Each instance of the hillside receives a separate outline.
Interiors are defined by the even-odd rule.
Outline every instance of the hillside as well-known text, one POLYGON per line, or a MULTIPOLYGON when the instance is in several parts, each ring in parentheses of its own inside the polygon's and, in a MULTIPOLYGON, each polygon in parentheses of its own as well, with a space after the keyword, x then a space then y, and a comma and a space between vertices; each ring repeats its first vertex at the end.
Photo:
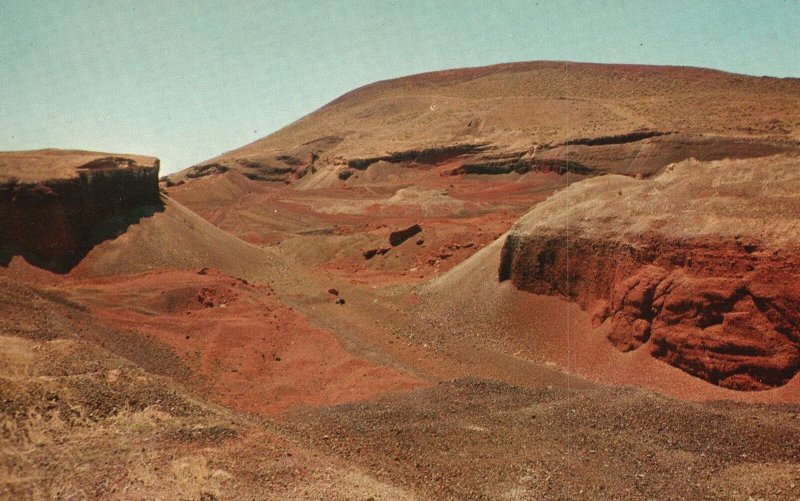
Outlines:
POLYGON ((433 164, 461 156, 468 172, 530 170, 563 167, 568 160, 574 169, 651 174, 668 163, 692 157, 710 160, 732 156, 761 156, 795 147, 800 139, 799 80, 745 76, 698 68, 544 62, 529 62, 421 74, 367 85, 344 95, 311 114, 269 136, 209 160, 169 178, 170 184, 232 169, 237 170, 254 179, 291 181, 329 168, 349 176, 375 162, 433 164))
MULTIPOLYGON (((448 273, 485 247, 499 253, 498 262, 481 265, 481 292, 469 287, 484 303, 472 319, 488 333, 504 331, 496 325, 521 320, 509 305, 520 302, 487 282, 510 280, 518 290, 560 298, 541 304, 534 321, 554 344, 563 331, 594 332, 621 352, 645 352, 707 382, 737 390, 763 390, 788 384, 799 368, 791 273, 799 215, 794 213, 800 108, 800 80, 756 78, 703 69, 535 62, 431 73, 372 84, 349 93, 277 133, 214 159, 170 179, 168 191, 191 209, 244 240, 273 247, 297 267, 359 287, 382 286, 410 292, 431 278, 434 284, 448 283, 448 273), (667 319, 650 310, 650 297, 660 284, 675 284, 674 302, 695 305, 667 319), (288 161, 282 174, 262 177, 254 159, 271 156, 275 162, 288 161), (562 298, 577 303, 580 328, 561 321, 562 298), (299 144, 316 148, 304 163, 292 152, 299 144), (337 142, 313 142, 323 131, 337 131, 337 142), (522 216, 499 250, 496 241, 522 216), (789 282, 767 290, 779 275, 789 282), (485 309, 495 304, 504 314, 485 309), (467 133, 458 123, 470 121, 467 133)), ((450 290, 435 285, 437 293, 428 303, 435 318, 446 304, 469 311, 473 306, 451 302, 463 296, 466 285, 456 280, 450 290)), ((609 380, 669 389, 652 378, 639 378, 619 366, 609 380)), ((533 341, 527 349, 537 358, 553 360, 554 347, 533 341)), ((688 387, 671 393, 684 396, 700 394, 688 387)), ((692 381, 682 376, 668 376, 673 381, 692 381)))

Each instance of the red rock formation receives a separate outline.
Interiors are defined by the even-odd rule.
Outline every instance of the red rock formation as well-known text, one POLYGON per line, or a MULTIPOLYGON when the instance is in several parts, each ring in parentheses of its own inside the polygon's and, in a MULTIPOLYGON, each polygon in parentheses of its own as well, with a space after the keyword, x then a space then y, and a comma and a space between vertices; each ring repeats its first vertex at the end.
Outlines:
POLYGON ((800 262, 792 252, 766 252, 751 244, 732 243, 719 239, 669 241, 656 235, 643 238, 634 245, 556 234, 524 238, 512 234, 506 241, 500 267, 500 279, 509 279, 520 289, 539 294, 567 296, 586 309, 594 309, 597 323, 611 322, 609 341, 622 351, 635 350, 650 341, 653 356, 715 384, 741 390, 757 390, 784 384, 800 370, 800 271, 800 262))
POLYGON ((517 288, 537 294, 565 296, 592 312, 596 326, 608 321, 608 340, 623 352, 646 347, 654 357, 715 384, 739 390, 757 390, 786 384, 800 369, 800 243, 797 238, 799 209, 790 186, 796 181, 795 156, 758 165, 742 161, 707 164, 687 162, 648 182, 616 179, 586 181, 556 195, 526 215, 506 239, 499 268, 499 279, 512 281, 517 288), (682 208, 666 212, 663 207, 682 208))

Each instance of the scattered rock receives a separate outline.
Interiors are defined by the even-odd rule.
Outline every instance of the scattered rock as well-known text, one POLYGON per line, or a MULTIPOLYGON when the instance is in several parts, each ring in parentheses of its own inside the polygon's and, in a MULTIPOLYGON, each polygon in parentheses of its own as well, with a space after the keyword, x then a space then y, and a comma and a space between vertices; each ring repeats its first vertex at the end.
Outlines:
POLYGON ((196 299, 197 301, 206 308, 223 307, 227 307, 230 302, 238 298, 238 294, 234 291, 230 290, 218 290, 213 288, 205 287, 196 293, 196 299))
POLYGON ((420 224, 415 224, 410 227, 392 232, 389 236, 389 241, 392 246, 396 246, 401 244, 408 239, 422 231, 420 224))
POLYGON ((374 248, 372 249, 363 250, 362 253, 365 259, 369 260, 377 255, 383 255, 387 253, 391 248, 374 248))

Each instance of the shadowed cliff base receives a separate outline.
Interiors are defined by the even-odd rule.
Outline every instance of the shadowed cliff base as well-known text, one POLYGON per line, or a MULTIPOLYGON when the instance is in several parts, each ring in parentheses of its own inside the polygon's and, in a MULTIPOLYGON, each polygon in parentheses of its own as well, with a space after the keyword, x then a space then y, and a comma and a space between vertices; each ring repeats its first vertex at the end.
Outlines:
POLYGON ((127 157, 100 153, 47 150, 27 152, 13 152, 0 154, 0 265, 6 266, 15 255, 20 255, 33 265, 59 273, 67 273, 97 244, 123 234, 130 225, 165 209, 158 188, 158 159, 133 156, 127 157))
MULTIPOLYGON (((71 270, 96 246, 106 241, 115 239, 126 232, 130 226, 165 210, 164 202, 160 201, 156 204, 135 207, 121 213, 99 220, 92 226, 86 227, 86 220, 74 219, 75 224, 68 222, 69 217, 61 221, 63 227, 56 229, 42 229, 31 224, 25 238, 27 242, 37 242, 28 245, 11 242, 3 242, 0 246, 0 266, 7 267, 15 256, 21 256, 30 264, 56 273, 65 274, 71 270)), ((3 227, 8 227, 4 221, 0 220, 3 227)), ((45 218, 53 214, 44 214, 45 218)))

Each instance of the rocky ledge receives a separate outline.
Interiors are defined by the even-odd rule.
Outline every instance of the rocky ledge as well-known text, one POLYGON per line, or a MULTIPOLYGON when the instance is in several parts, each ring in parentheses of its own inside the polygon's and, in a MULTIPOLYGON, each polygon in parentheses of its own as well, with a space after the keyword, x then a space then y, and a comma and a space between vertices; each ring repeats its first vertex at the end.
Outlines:
POLYGON ((140 218, 162 209, 158 185, 159 162, 157 158, 81 151, 49 150, 0 153, 0 265, 5 265, 15 255, 21 255, 32 264, 58 272, 67 272, 97 243, 117 236, 140 218))
POLYGON ((646 349, 654 357, 712 383, 737 390, 760 390, 785 384, 800 371, 800 188, 799 157, 778 156, 765 159, 709 162, 688 161, 668 167, 664 173, 652 179, 639 181, 623 176, 607 176, 578 183, 557 194, 525 215, 509 234, 502 252, 499 279, 512 281, 517 288, 537 294, 558 295, 576 302, 592 313, 598 335, 602 333, 621 351, 646 349))

